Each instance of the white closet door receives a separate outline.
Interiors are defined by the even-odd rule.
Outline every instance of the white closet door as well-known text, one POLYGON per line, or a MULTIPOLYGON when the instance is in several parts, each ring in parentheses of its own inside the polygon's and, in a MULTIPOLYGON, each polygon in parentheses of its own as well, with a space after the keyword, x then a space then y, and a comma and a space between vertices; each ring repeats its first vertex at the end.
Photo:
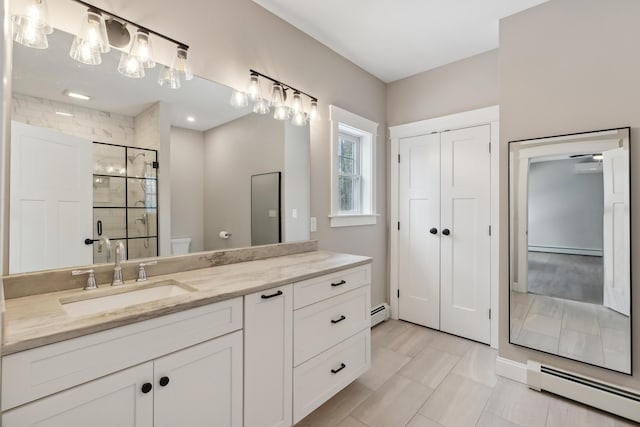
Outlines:
POLYGON ((604 268, 604 286, 603 305, 625 315, 630 316, 630 282, 629 261, 630 245, 629 198, 629 183, 628 174, 629 164, 628 151, 625 147, 603 152, 604 208, 603 231, 604 254, 603 258, 604 268))
POLYGON ((440 295, 440 134, 430 134, 400 140, 399 191, 399 217, 400 221, 399 240, 399 318, 436 329, 440 327, 439 315, 440 295), (435 234, 429 233, 432 228, 437 229, 435 234))
POLYGON ((490 216, 490 125, 443 132, 441 138, 442 160, 441 197, 441 330, 488 344, 490 340, 490 238, 489 234, 490 216))
POLYGON ((91 264, 93 259, 92 245, 84 245, 84 239, 92 237, 92 146, 91 141, 63 134, 54 130, 12 122, 11 135, 10 227, 9 273, 16 273, 91 264))

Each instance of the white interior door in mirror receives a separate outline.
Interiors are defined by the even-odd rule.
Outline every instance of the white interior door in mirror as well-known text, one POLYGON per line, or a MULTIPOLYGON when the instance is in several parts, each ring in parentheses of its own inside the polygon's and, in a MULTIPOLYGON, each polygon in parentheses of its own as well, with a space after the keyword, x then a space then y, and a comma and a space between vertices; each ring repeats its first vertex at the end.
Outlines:
POLYGON ((91 178, 92 164, 91 141, 66 135, 56 131, 20 123, 12 122, 11 131, 10 226, 9 273, 16 273, 66 267, 70 265, 86 265, 92 263, 92 245, 85 245, 84 240, 92 237, 92 185, 91 178))
POLYGON ((603 152, 604 209, 603 231, 604 267, 604 290, 603 301, 604 305, 627 316, 630 316, 630 272, 628 267, 630 263, 629 255, 630 251, 629 192, 629 152, 625 147, 603 152))

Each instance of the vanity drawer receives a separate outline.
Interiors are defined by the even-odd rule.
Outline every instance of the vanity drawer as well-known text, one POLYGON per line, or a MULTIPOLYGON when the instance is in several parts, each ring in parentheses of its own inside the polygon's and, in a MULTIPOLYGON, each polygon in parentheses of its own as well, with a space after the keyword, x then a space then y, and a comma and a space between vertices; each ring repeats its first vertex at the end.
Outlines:
POLYGON ((5 356, 2 359, 2 411, 106 375, 237 330, 241 329, 243 316, 242 296, 204 306, 87 335, 5 356))
POLYGON ((370 265, 365 265, 350 269, 295 283, 294 288, 294 309, 298 309, 317 302, 349 291, 370 283, 370 265))
POLYGON ((294 414, 294 423, 298 422, 370 368, 370 328, 365 330, 301 365, 294 369, 294 414))
POLYGON ((330 299, 294 311, 294 366, 297 366, 323 351, 344 340, 365 328, 370 329, 370 291, 369 286, 364 286, 330 299))

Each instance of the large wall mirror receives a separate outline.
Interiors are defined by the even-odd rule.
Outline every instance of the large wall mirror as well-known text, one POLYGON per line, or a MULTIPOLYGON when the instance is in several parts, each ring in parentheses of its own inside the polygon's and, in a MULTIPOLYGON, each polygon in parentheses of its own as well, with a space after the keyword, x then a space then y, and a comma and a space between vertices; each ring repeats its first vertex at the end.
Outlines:
POLYGON ((609 130, 510 142, 509 147, 510 225, 510 339, 511 343, 624 373, 631 374, 631 321, 630 222, 629 127, 609 130))
MULTIPOLYGON (((8 265, 10 274, 108 262, 114 262, 106 242, 125 241, 129 259, 251 246, 254 240, 262 244, 306 240, 309 236, 309 128, 273 119, 271 115, 255 115, 249 109, 235 110, 228 103, 233 89, 199 77, 183 83, 180 89, 161 87, 156 83, 161 66, 148 70, 144 78, 127 78, 117 72, 121 52, 114 48, 102 57, 102 65, 87 65, 76 62, 68 54, 74 37, 56 29, 49 37, 49 49, 33 49, 14 43, 13 53, 11 162, 8 265), (252 238, 251 186, 252 176, 276 171, 281 174, 281 206, 277 207, 282 233, 270 234, 272 241, 252 238), (88 96, 83 99, 72 97, 74 93, 88 96)), ((269 209, 262 213, 269 219, 269 209)))

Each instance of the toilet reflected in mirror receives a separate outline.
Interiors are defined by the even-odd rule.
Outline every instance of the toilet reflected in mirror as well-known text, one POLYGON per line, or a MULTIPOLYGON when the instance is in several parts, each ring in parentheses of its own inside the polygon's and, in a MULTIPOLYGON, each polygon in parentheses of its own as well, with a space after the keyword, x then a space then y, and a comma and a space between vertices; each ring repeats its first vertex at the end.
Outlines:
POLYGON ((510 142, 509 149, 510 220, 510 343, 626 373, 631 373, 630 226, 629 181, 629 128, 510 142))

